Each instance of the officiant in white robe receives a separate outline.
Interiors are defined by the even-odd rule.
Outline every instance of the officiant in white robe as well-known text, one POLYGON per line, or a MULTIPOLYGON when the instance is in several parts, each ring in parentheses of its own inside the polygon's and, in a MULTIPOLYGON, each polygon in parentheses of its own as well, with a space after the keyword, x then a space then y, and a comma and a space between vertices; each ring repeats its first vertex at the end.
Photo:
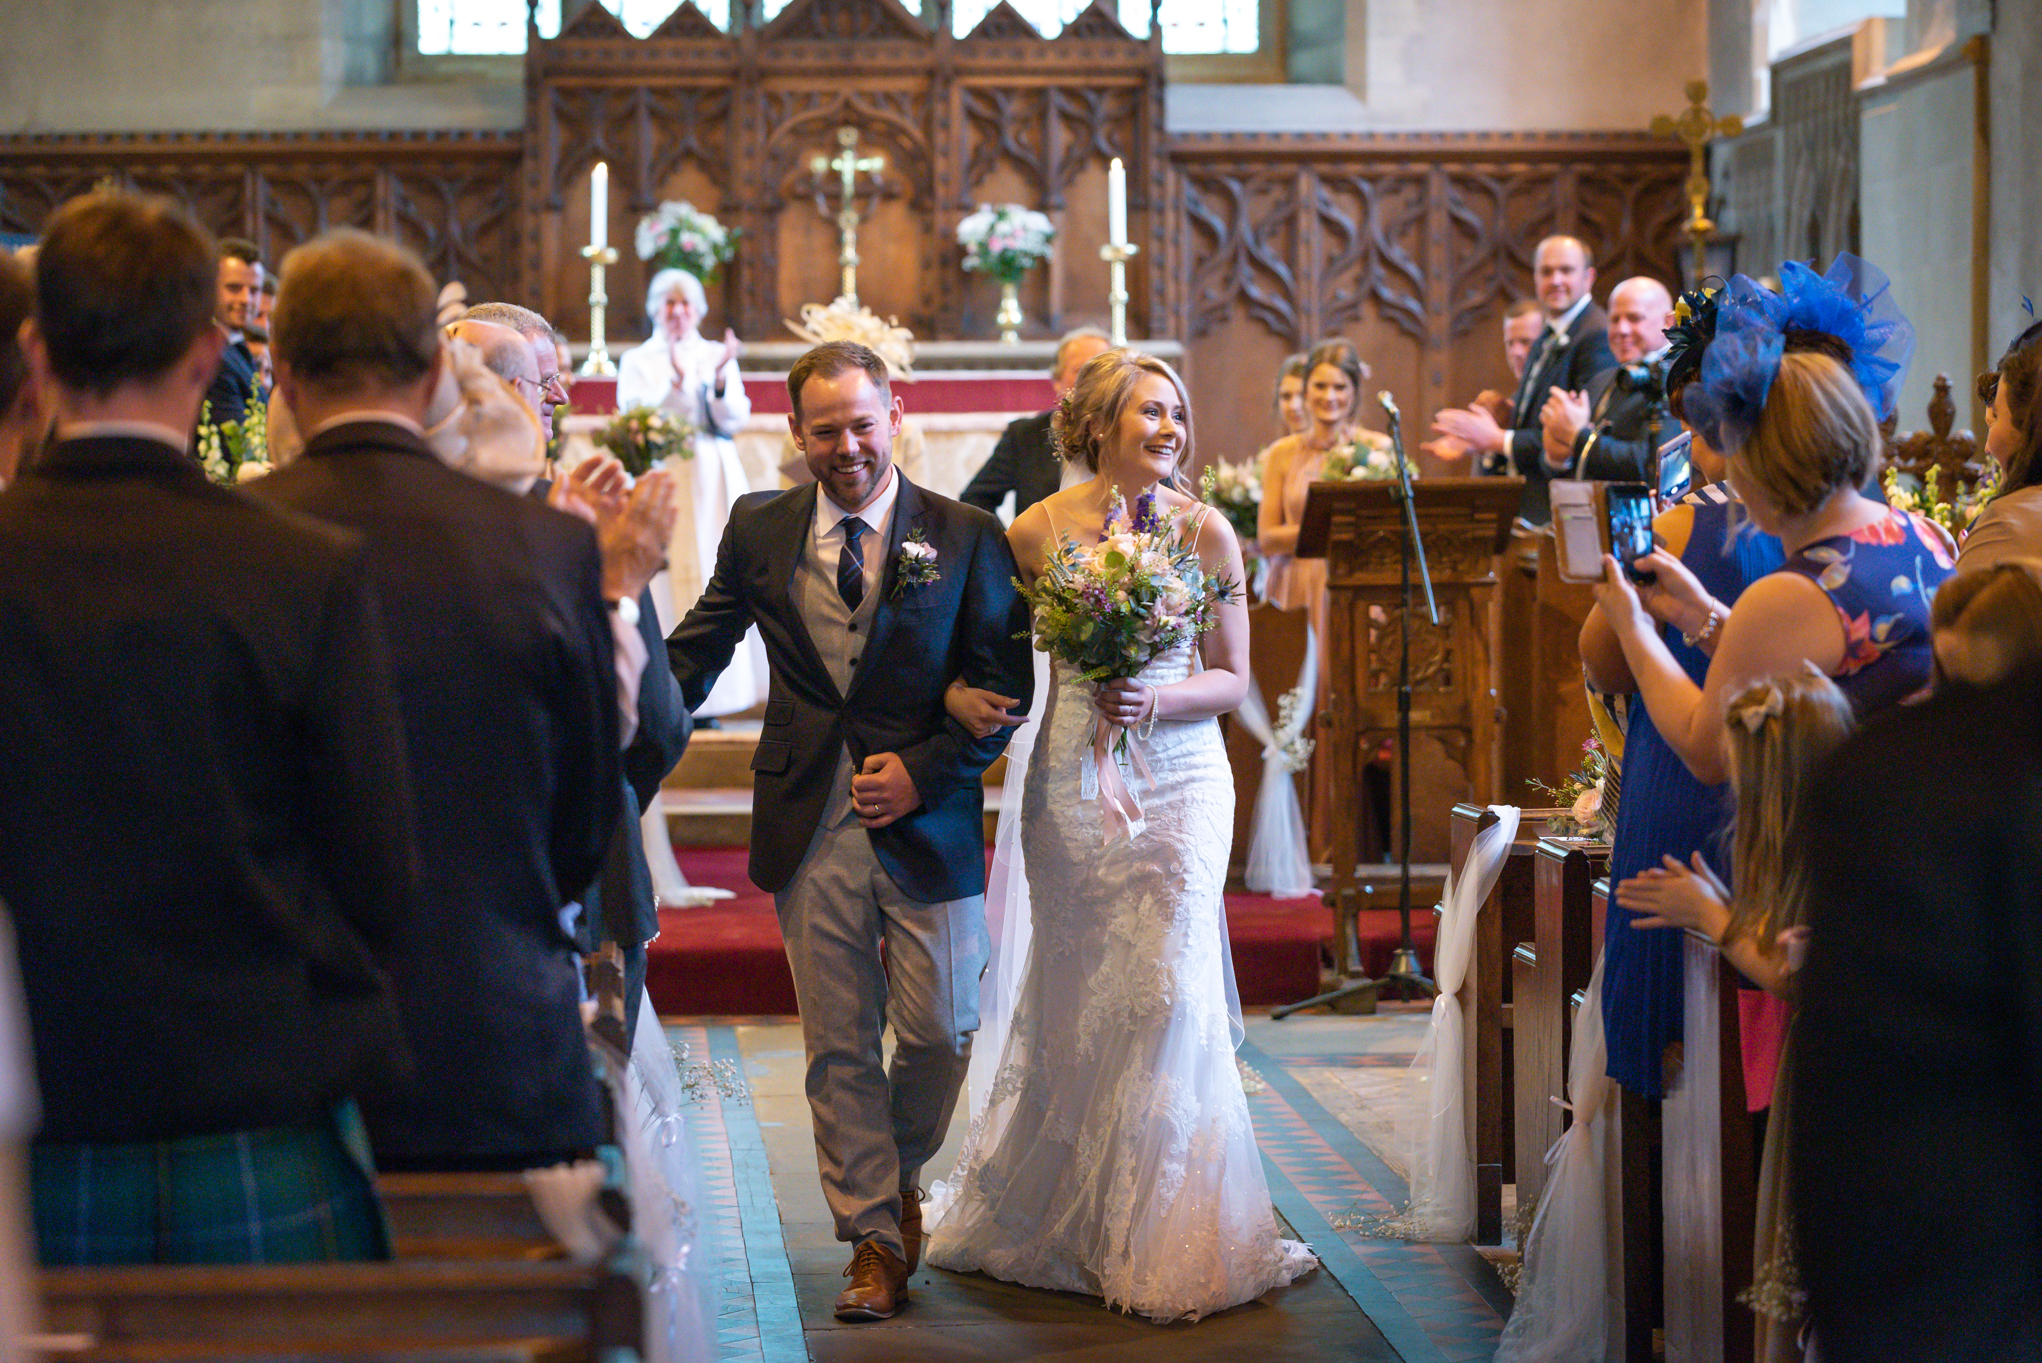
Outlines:
MULTIPOLYGON (((729 329, 720 344, 704 338, 698 329, 708 309, 702 283, 690 272, 669 267, 654 275, 648 292, 647 311, 654 335, 619 359, 617 394, 618 408, 655 407, 675 414, 695 427, 694 458, 669 464, 678 473, 681 505, 672 543, 663 602, 659 582, 652 587, 664 623, 669 629, 694 603, 711 576, 730 507, 750 489, 733 437, 752 413, 739 371, 740 342, 729 329)), ((762 645, 755 629, 695 715, 705 718, 745 712, 763 700, 767 676, 762 645)))

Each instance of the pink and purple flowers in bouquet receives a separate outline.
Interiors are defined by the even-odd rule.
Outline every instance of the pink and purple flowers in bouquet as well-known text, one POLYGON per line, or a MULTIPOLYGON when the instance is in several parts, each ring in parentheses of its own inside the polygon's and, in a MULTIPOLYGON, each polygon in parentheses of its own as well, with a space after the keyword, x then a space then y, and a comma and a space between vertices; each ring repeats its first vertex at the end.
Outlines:
MULTIPOLYGON (((1153 493, 1141 496, 1131 517, 1116 492, 1100 543, 1086 548, 1065 537, 1051 549, 1045 569, 1033 587, 1020 587, 1031 607, 1035 644, 1088 683, 1136 678, 1151 662, 1191 643, 1218 624, 1218 608, 1236 599, 1238 586, 1221 575, 1207 573, 1183 528, 1158 511, 1153 493)), ((1093 745, 1088 754, 1080 790, 1098 800, 1106 841, 1139 836, 1145 827, 1141 807, 1120 776, 1116 756, 1125 756, 1136 775, 1148 780, 1147 763, 1125 729, 1114 738, 1109 726, 1095 718, 1093 745)))
POLYGON ((1236 599, 1237 585, 1217 574, 1208 574, 1180 526, 1158 512, 1153 493, 1141 496, 1131 516, 1117 494, 1109 508, 1104 539, 1087 548, 1065 538, 1053 548, 1037 584, 1022 589, 1031 607, 1035 645, 1077 672, 1080 680, 1096 682, 1136 677, 1151 661, 1195 640, 1218 624, 1218 608, 1236 599))

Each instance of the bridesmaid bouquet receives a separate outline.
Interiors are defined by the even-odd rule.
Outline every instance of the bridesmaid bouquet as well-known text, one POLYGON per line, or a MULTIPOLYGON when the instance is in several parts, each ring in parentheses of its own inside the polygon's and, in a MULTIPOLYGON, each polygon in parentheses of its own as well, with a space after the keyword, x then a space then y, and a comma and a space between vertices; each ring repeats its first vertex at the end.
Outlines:
POLYGON ((1253 459, 1237 464, 1222 460, 1207 468, 1202 485, 1200 498, 1224 514, 1244 544, 1254 541, 1259 533, 1259 513, 1264 494, 1261 460, 1253 459))
POLYGON ((610 451, 634 477, 645 473, 665 458, 693 458, 695 430, 690 423, 668 411, 651 407, 635 407, 619 412, 594 438, 594 443, 610 451))
MULTIPOLYGON (((1361 431, 1349 445, 1336 445, 1326 454, 1321 477, 1328 481, 1380 481, 1395 480, 1398 476, 1394 448, 1386 435, 1371 431, 1361 431)), ((1414 480, 1419 476, 1415 464, 1410 471, 1414 480)))
MULTIPOLYGON (((1153 493, 1140 497, 1131 516, 1117 492, 1107 514, 1104 539, 1086 548, 1065 537, 1051 549, 1045 569, 1033 587, 1019 586, 1031 609, 1035 646, 1076 672, 1079 681, 1097 682, 1136 678, 1152 661, 1192 642, 1218 625, 1218 608, 1236 599, 1237 585, 1221 575, 1207 573, 1184 530, 1159 513, 1153 493)), ((1142 810, 1120 778, 1115 756, 1125 755, 1142 779, 1151 780, 1145 760, 1124 729, 1113 741, 1106 724, 1095 717, 1091 755, 1108 844, 1120 836, 1135 837, 1143 829, 1142 810)))

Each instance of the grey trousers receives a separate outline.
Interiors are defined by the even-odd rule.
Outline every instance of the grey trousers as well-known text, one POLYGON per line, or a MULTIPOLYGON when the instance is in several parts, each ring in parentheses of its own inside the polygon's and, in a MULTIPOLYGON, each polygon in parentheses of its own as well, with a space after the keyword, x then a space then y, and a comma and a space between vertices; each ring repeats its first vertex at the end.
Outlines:
POLYGON ((967 1069, 978 1018, 979 981, 987 960, 983 896, 933 904, 905 897, 877 860, 865 829, 853 818, 840 826, 819 828, 791 882, 776 895, 776 907, 800 1010, 806 1053, 806 1092, 812 1112, 820 1179, 840 1240, 857 1244, 873 1239, 900 1256, 901 1189, 916 1185, 922 1165, 943 1143, 967 1069), (896 1037, 890 1071, 883 1064, 881 1034, 890 1021, 896 1037))

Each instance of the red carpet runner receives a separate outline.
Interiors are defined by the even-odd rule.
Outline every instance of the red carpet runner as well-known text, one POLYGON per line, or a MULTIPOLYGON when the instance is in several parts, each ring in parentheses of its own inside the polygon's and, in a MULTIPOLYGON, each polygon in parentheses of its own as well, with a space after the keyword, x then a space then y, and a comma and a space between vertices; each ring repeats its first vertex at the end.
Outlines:
MULTIPOLYGON (((746 852, 743 848, 676 849, 690 884, 733 890, 737 896, 701 908, 661 909, 661 936, 649 947, 647 983, 655 1008, 666 1015, 791 1015, 797 1011, 771 896, 755 889, 746 875, 746 852)), ((1245 1006, 1272 1006, 1312 995, 1318 988, 1322 945, 1332 941, 1332 913, 1315 899, 1281 900, 1243 893, 1227 895, 1228 926, 1239 992, 1245 1006)), ((1371 973, 1385 969, 1399 932, 1395 912, 1371 911, 1362 915, 1363 966, 1371 973)), ((1414 915, 1414 932, 1424 961, 1431 963, 1434 919, 1429 909, 1414 915)))

